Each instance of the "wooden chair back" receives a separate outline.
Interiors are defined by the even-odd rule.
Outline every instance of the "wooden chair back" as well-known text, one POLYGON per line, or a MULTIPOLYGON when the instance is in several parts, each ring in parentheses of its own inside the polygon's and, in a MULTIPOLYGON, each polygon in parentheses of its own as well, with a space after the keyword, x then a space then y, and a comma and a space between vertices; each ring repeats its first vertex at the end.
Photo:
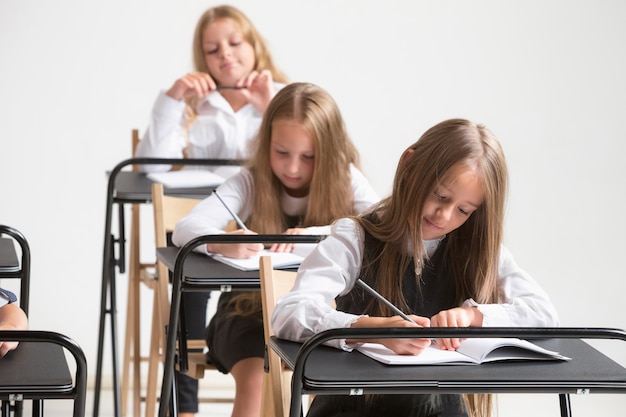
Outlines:
POLYGON ((269 371, 265 375, 263 383, 262 415, 281 417, 289 416, 291 371, 285 366, 281 359, 269 346, 269 340, 273 334, 270 323, 276 302, 283 295, 290 291, 294 284, 296 276, 296 271, 277 270, 273 269, 271 257, 263 255, 260 259, 260 281, 263 315, 264 335, 267 353, 267 366, 269 371))

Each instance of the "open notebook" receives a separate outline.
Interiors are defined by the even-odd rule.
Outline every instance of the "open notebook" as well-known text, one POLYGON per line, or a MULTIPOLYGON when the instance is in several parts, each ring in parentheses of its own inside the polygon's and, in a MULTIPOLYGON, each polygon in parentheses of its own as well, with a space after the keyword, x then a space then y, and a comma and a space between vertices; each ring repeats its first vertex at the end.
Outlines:
POLYGON ((183 170, 162 172, 155 172, 147 174, 147 177, 154 182, 161 183, 166 187, 171 188, 186 188, 207 187, 218 186, 224 182, 224 178, 214 173, 207 170, 183 170))
POLYGON ((250 271, 259 269, 260 256, 271 256, 272 260, 272 264, 275 269, 297 268, 306 256, 318 245, 314 243, 302 243, 296 244, 292 252, 271 252, 267 249, 260 252, 254 257, 242 259, 238 258, 232 258, 217 254, 210 255, 216 260, 241 270, 250 271))
POLYGON ((382 345, 374 343, 366 343, 357 348, 358 351, 382 363, 393 365, 430 365, 453 364, 478 364, 497 361, 516 360, 570 360, 570 358, 553 351, 545 349, 528 341, 515 338, 470 338, 462 342, 460 347, 455 351, 440 350, 434 343, 419 355, 399 355, 382 345))

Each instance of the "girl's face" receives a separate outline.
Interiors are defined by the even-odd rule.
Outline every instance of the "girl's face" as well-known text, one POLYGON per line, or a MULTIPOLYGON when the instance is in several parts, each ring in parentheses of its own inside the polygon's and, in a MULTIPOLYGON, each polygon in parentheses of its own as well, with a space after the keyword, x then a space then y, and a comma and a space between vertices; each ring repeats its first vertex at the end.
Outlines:
POLYGON ((245 39, 239 27, 236 22, 230 19, 219 19, 208 25, 205 29, 202 35, 202 45, 206 64, 210 74, 219 85, 233 85, 238 81, 249 74, 253 70, 255 63, 255 55, 253 47, 245 39))
POLYGON ((453 170, 449 181, 438 185, 426 201, 422 213, 422 237, 426 240, 440 238, 456 229, 465 223, 471 215, 482 203, 484 199, 484 193, 482 184, 476 172, 465 167, 459 167, 453 170))
POLYGON ((308 195, 310 184, 313 176, 315 159, 315 144, 312 136, 301 124, 287 120, 277 120, 272 123, 272 129, 270 147, 270 163, 272 171, 286 189, 288 194, 294 197, 303 197, 308 195))

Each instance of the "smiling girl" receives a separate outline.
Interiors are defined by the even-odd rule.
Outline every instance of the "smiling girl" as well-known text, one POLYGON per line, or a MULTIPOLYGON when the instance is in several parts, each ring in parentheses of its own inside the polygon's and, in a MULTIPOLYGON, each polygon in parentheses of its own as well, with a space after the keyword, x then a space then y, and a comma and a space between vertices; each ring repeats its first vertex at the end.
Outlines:
MULTIPOLYGON (((265 41, 247 17, 236 8, 224 5, 208 9, 200 18, 196 26, 193 42, 193 57, 195 70, 177 79, 169 89, 160 93, 154 105, 148 127, 136 150, 136 157, 175 158, 209 158, 242 159, 249 157, 247 150, 249 142, 257 132, 264 112, 275 93, 287 83, 286 77, 275 66, 265 41)), ((141 168, 145 171, 165 171, 170 169, 170 165, 146 165, 141 168)), ((221 168, 220 174, 231 174, 237 170, 221 168)))
MULTIPOLYGON (((294 234, 327 234, 333 221, 339 218, 360 213, 379 200, 377 195, 357 167, 358 153, 348 137, 339 109, 330 95, 315 85, 304 83, 294 83, 283 88, 274 98, 267 109, 256 142, 256 151, 248 167, 229 179, 218 188, 219 194, 229 208, 242 219, 250 230, 238 230, 231 233, 294 234)), ((232 374, 237 384, 233 416, 259 416, 263 373, 264 342, 260 296, 258 292, 222 293, 217 309, 207 329, 208 358, 223 372, 232 374)), ((232 217, 216 196, 212 195, 203 201, 188 215, 177 223, 173 236, 174 244, 181 246, 201 235, 222 233, 232 217)), ((259 244, 208 244, 197 249, 201 252, 222 254, 230 257, 245 258, 257 254, 264 246, 259 244)), ((273 245, 272 251, 291 251, 292 245, 273 245)))

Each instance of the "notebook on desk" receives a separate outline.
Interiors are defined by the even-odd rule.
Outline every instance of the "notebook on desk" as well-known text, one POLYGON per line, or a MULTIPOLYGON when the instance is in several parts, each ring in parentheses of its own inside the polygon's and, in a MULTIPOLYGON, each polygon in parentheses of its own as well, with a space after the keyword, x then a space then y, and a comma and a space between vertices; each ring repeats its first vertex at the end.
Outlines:
POLYGON ((147 177, 154 182, 161 183, 168 188, 186 188, 209 187, 215 187, 223 183, 225 179, 221 176, 207 170, 189 169, 182 169, 184 170, 161 172, 154 172, 147 174, 147 177))
POLYGON ((210 255, 216 260, 241 270, 248 271, 259 270, 260 256, 271 256, 272 260, 272 264, 275 269, 284 269, 297 268, 308 254, 316 247, 316 244, 296 244, 292 252, 272 252, 266 249, 261 251, 256 255, 252 257, 243 259, 239 258, 232 258, 217 254, 210 255))
POLYGON ((373 343, 366 343, 356 348, 360 352, 382 363, 393 365, 432 365, 455 364, 477 364, 500 361, 515 360, 570 360, 570 358, 562 355, 557 352, 545 349, 526 340, 514 338, 471 338, 462 342, 460 347, 455 351, 442 350, 435 345, 431 345, 418 355, 403 355, 397 354, 381 344, 373 343))

